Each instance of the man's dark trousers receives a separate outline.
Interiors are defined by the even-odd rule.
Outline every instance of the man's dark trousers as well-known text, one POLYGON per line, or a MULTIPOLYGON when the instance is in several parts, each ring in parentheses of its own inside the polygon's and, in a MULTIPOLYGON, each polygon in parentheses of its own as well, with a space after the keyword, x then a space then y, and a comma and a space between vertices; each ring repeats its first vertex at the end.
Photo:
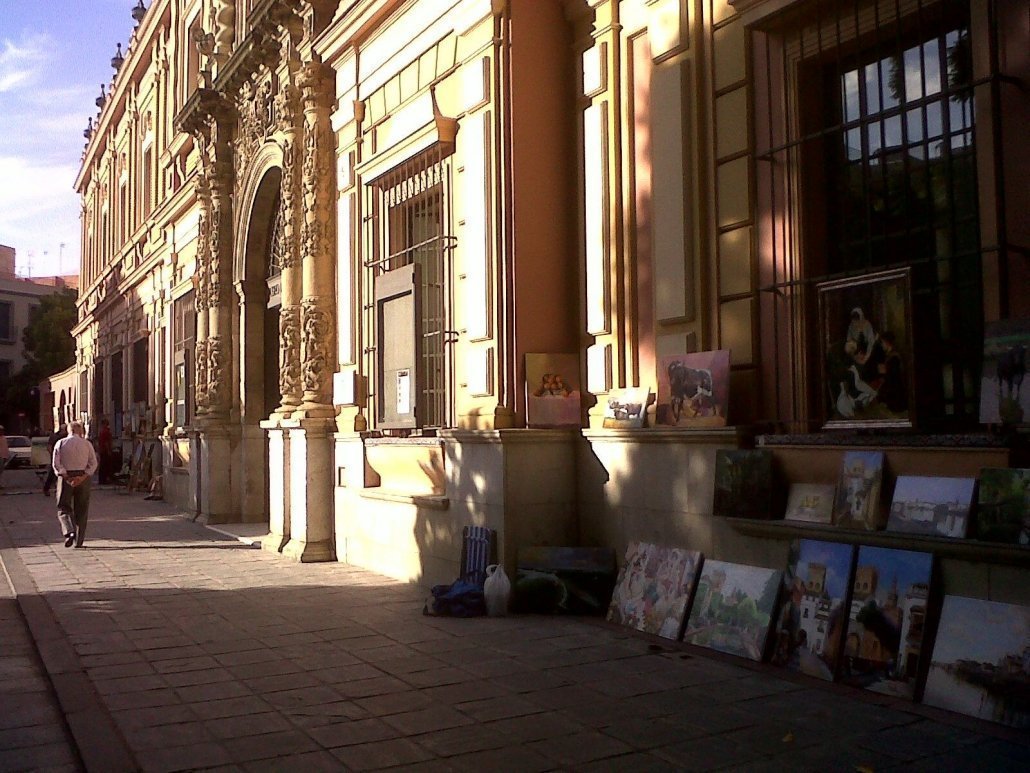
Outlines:
MULTIPOLYGON (((76 487, 72 486, 65 477, 59 477, 58 482, 58 499, 57 503, 59 519, 63 536, 75 532, 75 547, 80 547, 83 543, 87 524, 90 495, 91 480, 87 478, 76 487)), ((73 477, 83 475, 83 471, 68 471, 67 477, 73 477)))

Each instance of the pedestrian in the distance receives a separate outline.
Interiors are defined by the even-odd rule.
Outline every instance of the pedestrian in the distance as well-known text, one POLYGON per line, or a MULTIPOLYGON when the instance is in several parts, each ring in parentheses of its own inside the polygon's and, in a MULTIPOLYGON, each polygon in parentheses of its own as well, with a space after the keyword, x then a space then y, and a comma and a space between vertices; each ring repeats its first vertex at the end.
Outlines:
POLYGON ((101 421, 101 428, 98 435, 98 447, 100 458, 100 466, 99 483, 102 485, 109 483, 111 476, 111 463, 113 455, 113 436, 107 419, 106 418, 101 421))
POLYGON ((58 517, 65 541, 65 547, 70 547, 74 543, 76 548, 82 547, 87 524, 90 495, 90 479, 98 467, 98 460, 92 444, 84 438, 85 432, 83 423, 75 421, 68 424, 68 435, 57 442, 53 453, 52 466, 58 478, 58 517))
MULTIPOLYGON (((66 433, 66 427, 63 423, 51 433, 48 438, 48 450, 51 461, 57 443, 66 433)), ((47 467, 47 474, 43 486, 43 495, 49 497, 57 479, 52 463, 47 467)))
POLYGON ((0 424, 0 480, 2 480, 3 472, 8 462, 9 453, 9 447, 6 439, 4 427, 0 424))

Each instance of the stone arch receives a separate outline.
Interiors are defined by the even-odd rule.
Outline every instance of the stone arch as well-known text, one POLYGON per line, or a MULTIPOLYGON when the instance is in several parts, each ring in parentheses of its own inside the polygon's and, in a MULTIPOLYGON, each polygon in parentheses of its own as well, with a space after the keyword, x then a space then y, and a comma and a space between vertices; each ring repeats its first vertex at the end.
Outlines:
POLYGON ((236 242, 234 248, 234 280, 237 284, 248 280, 264 281, 263 267, 255 265, 256 261, 250 259, 249 253, 256 247, 266 243, 269 234, 263 231, 252 233, 252 229, 272 220, 263 215, 273 214, 270 209, 278 202, 279 190, 278 181, 281 176, 283 157, 281 147, 276 142, 265 142, 255 155, 240 190, 239 205, 236 212, 236 242), (270 176, 274 177, 275 186, 270 185, 273 181, 270 176))
POLYGON ((240 440, 237 453, 242 474, 241 509, 244 520, 258 522, 269 519, 267 437, 260 423, 268 418, 279 404, 278 354, 279 348, 278 309, 269 308, 268 273, 269 247, 280 196, 282 152, 276 143, 266 143, 255 155, 244 175, 235 212, 233 276, 240 311, 234 323, 236 342, 234 356, 239 382, 239 406, 240 440))

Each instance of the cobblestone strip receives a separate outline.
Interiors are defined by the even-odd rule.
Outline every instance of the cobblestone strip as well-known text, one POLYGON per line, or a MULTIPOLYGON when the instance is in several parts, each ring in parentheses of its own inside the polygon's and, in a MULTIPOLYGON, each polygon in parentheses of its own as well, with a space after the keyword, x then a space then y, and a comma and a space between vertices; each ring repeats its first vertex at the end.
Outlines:
MULTIPOLYGON (((12 543, 5 527, 0 527, 0 561, 37 651, 63 716, 56 710, 41 712, 35 727, 38 739, 50 739, 44 750, 28 748, 19 752, 14 745, 18 741, 0 734, 0 769, 58 769, 99 771, 114 773, 137 771, 139 767, 96 692, 71 644, 61 630, 44 598, 40 594, 12 543), (62 752, 55 728, 69 731, 75 748, 62 752)), ((26 695, 18 695, 19 712, 9 711, 11 717, 35 705, 26 695)), ((6 639, 14 634, 12 621, 6 615, 0 623, 6 639)), ((30 730, 23 728, 21 737, 28 738, 30 730)), ((25 647, 31 649, 31 640, 25 647)))

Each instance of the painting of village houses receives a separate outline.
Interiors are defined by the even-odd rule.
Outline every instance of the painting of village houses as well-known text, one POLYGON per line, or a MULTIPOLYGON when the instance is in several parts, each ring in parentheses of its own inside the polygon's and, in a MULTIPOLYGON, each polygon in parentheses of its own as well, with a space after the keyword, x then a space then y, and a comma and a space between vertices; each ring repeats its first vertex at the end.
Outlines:
POLYGON ((619 576, 609 609, 608 620, 646 632, 677 640, 681 637, 687 609, 693 594, 702 557, 699 552, 680 548, 664 547, 646 543, 630 543, 624 564, 619 576))
POLYGON ((1024 545, 1030 545, 1030 469, 986 468, 981 470, 976 518, 976 536, 979 540, 1024 545))
POLYGON ((884 454, 880 451, 847 451, 843 456, 839 481, 837 487, 834 508, 834 523, 839 526, 856 529, 875 530, 883 527, 880 498, 883 472, 884 454))
POLYGON ((944 602, 923 698, 925 703, 1018 728, 1030 730, 1030 607, 948 595, 944 602))
POLYGON ((762 660, 780 588, 782 572, 763 568, 710 560, 704 564, 683 641, 757 661, 762 660))
POLYGON ((767 450, 727 450, 719 449, 716 455, 715 482, 713 509, 716 515, 735 517, 770 518, 773 510, 773 461, 771 452, 767 450))
POLYGON ((775 628, 772 662, 776 665, 822 679, 833 680, 839 660, 847 615, 845 605, 854 557, 853 545, 810 540, 796 540, 792 545, 787 569, 783 581, 785 594, 775 628))
POLYGON ((934 536, 965 538, 976 481, 971 478, 898 476, 888 519, 888 530, 934 536))
POLYGON ((932 569, 932 554, 867 546, 861 546, 857 557, 842 668, 842 679, 850 684, 897 697, 912 698, 921 655, 932 569))

